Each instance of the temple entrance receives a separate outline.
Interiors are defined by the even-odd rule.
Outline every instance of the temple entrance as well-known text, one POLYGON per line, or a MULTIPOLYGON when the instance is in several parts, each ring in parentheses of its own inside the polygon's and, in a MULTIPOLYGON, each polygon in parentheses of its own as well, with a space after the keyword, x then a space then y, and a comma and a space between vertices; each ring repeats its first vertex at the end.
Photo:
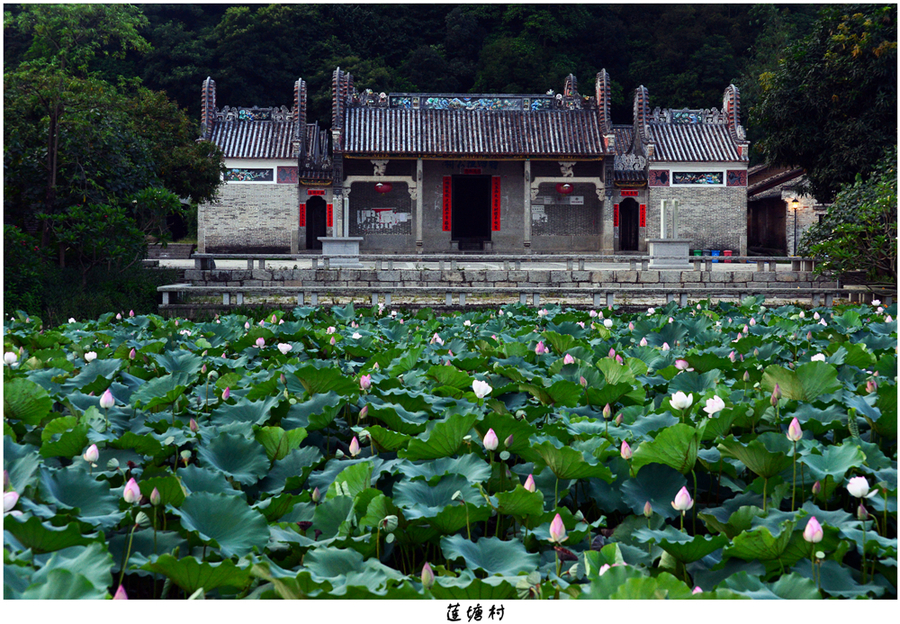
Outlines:
POLYGON ((462 251, 469 250, 484 250, 484 241, 491 241, 491 176, 481 175, 452 176, 452 219, 451 236, 452 240, 458 241, 458 249, 462 251))
POLYGON ((306 204, 306 250, 322 250, 322 243, 318 238, 327 236, 326 223, 326 201, 321 197, 310 197, 306 204))
POLYGON ((620 202, 619 209, 620 228, 619 232, 620 240, 620 251, 637 251, 639 248, 639 210, 637 202, 632 198, 626 198, 620 202))

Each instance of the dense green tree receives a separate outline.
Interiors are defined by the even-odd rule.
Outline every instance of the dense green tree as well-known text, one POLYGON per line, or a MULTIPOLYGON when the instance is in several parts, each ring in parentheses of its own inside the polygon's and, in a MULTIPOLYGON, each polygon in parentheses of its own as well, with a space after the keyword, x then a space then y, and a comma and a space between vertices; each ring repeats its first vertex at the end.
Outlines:
POLYGON ((853 182, 857 174, 868 175, 886 148, 897 143, 897 110, 896 5, 838 5, 823 8, 811 34, 789 47, 776 70, 760 75, 761 93, 759 104, 751 112, 751 118, 765 134, 759 145, 769 163, 803 167, 806 171, 811 193, 821 202, 830 201, 843 184, 853 182))
POLYGON ((877 162, 867 179, 858 173, 855 182, 844 187, 837 195, 834 202, 821 222, 812 226, 801 241, 800 254, 818 257, 823 260, 817 270, 836 273, 840 275, 853 271, 865 271, 867 279, 896 281, 898 233, 897 228, 897 152, 894 146, 877 162))

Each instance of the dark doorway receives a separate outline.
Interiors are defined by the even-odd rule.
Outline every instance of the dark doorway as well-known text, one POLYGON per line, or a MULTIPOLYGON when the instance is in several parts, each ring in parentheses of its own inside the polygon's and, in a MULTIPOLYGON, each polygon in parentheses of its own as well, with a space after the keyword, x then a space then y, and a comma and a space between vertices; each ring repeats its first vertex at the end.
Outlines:
POLYGON ((785 201, 778 196, 755 201, 748 202, 748 248, 755 253, 766 255, 778 255, 791 252, 787 248, 786 229, 792 225, 792 221, 789 221, 785 201))
POLYGON ((451 239, 458 241, 458 250, 483 250, 483 242, 491 240, 491 176, 468 175, 464 176, 452 176, 452 226, 451 239))
POLYGON ((312 197, 308 199, 306 206, 306 248, 309 250, 322 250, 322 243, 318 238, 327 236, 326 225, 326 201, 321 197, 312 197))
POLYGON ((631 198, 626 198, 620 202, 619 210, 620 214, 620 250, 625 251, 637 251, 639 248, 639 208, 637 202, 631 198))

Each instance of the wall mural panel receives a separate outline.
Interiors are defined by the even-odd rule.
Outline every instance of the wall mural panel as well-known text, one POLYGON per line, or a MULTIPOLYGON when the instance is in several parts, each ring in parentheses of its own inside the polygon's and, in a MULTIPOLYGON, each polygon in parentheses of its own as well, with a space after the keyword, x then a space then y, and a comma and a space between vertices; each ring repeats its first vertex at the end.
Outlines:
POLYGON ((729 170, 727 173, 727 186, 731 187, 736 186, 747 186, 747 171, 743 170, 729 170))
POLYGON ((299 180, 299 167, 283 167, 279 166, 277 169, 277 183, 298 184, 299 180))
POLYGON ((672 185, 724 185, 724 174, 721 172, 672 172, 672 185))
POLYGON ((649 186, 654 187, 662 187, 669 186, 669 172, 666 170, 650 170, 648 174, 649 186))
POLYGON ((274 182, 274 174, 273 169, 269 168, 264 169, 246 168, 237 168, 227 170, 224 176, 225 182, 274 182))

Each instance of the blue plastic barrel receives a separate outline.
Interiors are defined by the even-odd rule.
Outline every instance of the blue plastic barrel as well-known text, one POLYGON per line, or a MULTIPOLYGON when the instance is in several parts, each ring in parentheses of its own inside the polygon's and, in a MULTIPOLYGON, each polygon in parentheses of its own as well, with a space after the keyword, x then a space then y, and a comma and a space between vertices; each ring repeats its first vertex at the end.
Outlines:
MULTIPOLYGON (((711 250, 711 256, 716 257, 720 256, 720 250, 711 250)), ((714 259, 713 258, 712 262, 718 262, 718 260, 714 259)))

